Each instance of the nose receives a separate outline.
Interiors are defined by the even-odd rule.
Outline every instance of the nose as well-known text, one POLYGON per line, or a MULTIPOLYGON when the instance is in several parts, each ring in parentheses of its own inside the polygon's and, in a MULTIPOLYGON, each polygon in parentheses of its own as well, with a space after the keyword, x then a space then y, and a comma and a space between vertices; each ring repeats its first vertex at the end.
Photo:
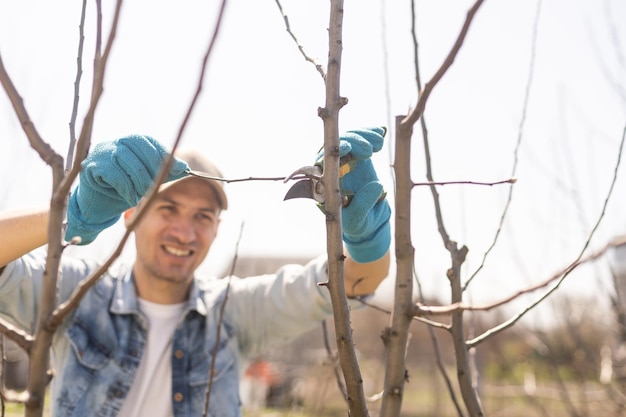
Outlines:
POLYGON ((189 244, 194 242, 196 238, 196 234, 195 229, 192 222, 188 219, 183 218, 179 217, 170 226, 169 230, 171 235, 182 244, 189 244))

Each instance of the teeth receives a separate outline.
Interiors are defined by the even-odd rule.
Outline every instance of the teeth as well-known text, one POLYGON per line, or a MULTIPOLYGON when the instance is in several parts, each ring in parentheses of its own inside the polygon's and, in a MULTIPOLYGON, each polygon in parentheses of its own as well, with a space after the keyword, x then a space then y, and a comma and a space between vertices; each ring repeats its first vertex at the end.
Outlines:
POLYGON ((164 249, 169 253, 176 256, 182 257, 187 256, 191 254, 191 250, 183 250, 167 246, 164 246, 164 249))

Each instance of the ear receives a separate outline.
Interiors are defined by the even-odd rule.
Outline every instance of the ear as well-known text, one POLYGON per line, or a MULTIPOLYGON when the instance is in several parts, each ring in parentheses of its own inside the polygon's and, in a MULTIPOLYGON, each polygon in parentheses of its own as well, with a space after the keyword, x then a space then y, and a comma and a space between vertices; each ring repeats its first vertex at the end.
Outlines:
POLYGON ((218 218, 217 224, 215 230, 213 238, 214 240, 217 237, 219 229, 219 227, 221 224, 221 218, 218 218))
POLYGON ((136 207, 134 207, 129 209, 128 209, 123 213, 124 221, 126 227, 129 227, 131 219, 136 209, 136 207))

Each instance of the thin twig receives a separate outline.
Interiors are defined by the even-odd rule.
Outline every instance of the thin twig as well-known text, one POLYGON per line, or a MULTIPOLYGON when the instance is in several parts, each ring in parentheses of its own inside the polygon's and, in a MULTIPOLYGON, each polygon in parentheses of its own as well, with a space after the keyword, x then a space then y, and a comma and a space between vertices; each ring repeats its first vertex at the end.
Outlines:
MULTIPOLYGON (((448 331, 450 330, 450 325, 428 319, 421 316, 413 316, 412 320, 418 321, 426 324, 434 328, 437 328, 448 331)), ((361 303, 369 308, 382 312, 382 313, 391 314, 389 310, 371 303, 362 298, 357 297, 360 303, 361 303)))
POLYGON ((456 185, 460 184, 465 185, 474 185, 491 186, 503 184, 513 184, 517 182, 517 178, 512 178, 493 182, 481 182, 468 180, 458 181, 437 181, 417 182, 413 182, 413 186, 430 186, 439 185, 443 186, 448 185, 456 185))
POLYGON ((321 323, 323 338, 324 345, 331 363, 337 384, 340 391, 345 402, 348 403, 348 395, 345 384, 342 379, 341 372, 341 368, 337 356, 333 354, 328 335, 328 330, 326 320, 321 323))
MULTIPOLYGON (((555 275, 546 281, 529 289, 531 291, 535 288, 541 288, 558 279, 554 286, 537 300, 515 316, 500 325, 489 330, 478 337, 466 342, 467 345, 471 347, 483 341, 490 336, 498 333, 510 327, 515 323, 529 311, 535 307, 556 290, 570 273, 581 264, 598 258, 611 248, 621 245, 626 244, 626 236, 621 236, 612 240, 600 250, 593 253, 584 258, 582 258, 603 218, 615 185, 618 175, 624 145, 626 138, 626 127, 624 127, 621 140, 612 182, 604 202, 602 210, 595 224, 575 261, 573 262, 561 272, 555 275)), ((520 293, 529 292, 525 291, 520 293)))
POLYGON ((298 49, 307 62, 309 62, 313 64, 322 77, 323 80, 326 81, 326 74, 323 66, 320 64, 304 50, 304 48, 300 42, 291 29, 288 17, 284 12, 281 4, 279 0, 275 0, 277 5, 285 23, 286 29, 288 33, 295 43, 298 49))
MULTIPOLYGON (((464 417, 463 411, 450 377, 447 372, 442 353, 440 348, 439 341, 435 332, 435 328, 442 328, 448 331, 450 330, 450 326, 431 320, 430 318, 426 319, 418 316, 414 316, 415 319, 422 319, 427 325, 427 327, 435 355, 438 370, 444 380, 445 385, 451 400, 459 417, 464 417)), ((421 282, 418 278, 417 271, 414 264, 413 269, 413 273, 418 289, 418 293, 422 303, 424 303, 425 299, 423 293, 421 282)))
MULTIPOLYGON (((227 0, 222 0, 221 4, 213 32, 210 39, 209 44, 202 61, 200 74, 194 95, 189 105, 186 113, 180 125, 170 153, 155 180, 155 189, 164 182, 169 174, 170 169, 173 163, 175 152, 181 140, 187 124, 190 119, 203 87, 204 79, 208 62, 217 39, 220 30, 227 4, 227 0)), ((204 175, 206 177, 211 178, 211 177, 204 175)), ((150 204, 151 200, 147 202, 150 204)))
POLYGON ((60 158, 51 146, 43 140, 32 121, 24 104, 23 100, 12 81, 4 66, 1 54, 0 55, 0 81, 12 105, 16 115, 29 142, 32 148, 37 151, 41 159, 49 165, 54 165, 54 160, 60 158))
MULTIPOLYGON (((558 280, 561 280, 575 269, 581 265, 597 260, 609 250, 615 247, 626 244, 626 236, 621 236, 612 240, 599 250, 583 258, 579 259, 562 270, 554 274, 542 282, 526 288, 504 298, 492 303, 481 305, 474 305, 466 304, 461 302, 443 306, 429 306, 418 303, 414 305, 413 314, 417 317, 428 315, 438 316, 451 314, 457 311, 488 311, 502 306, 507 304, 523 295, 533 292, 545 287, 558 280)), ((544 294, 541 299, 545 298, 544 294)), ((472 345, 474 343, 468 342, 472 345)))
POLYGON ((484 0, 477 0, 468 12, 463 26, 451 50, 442 64, 430 81, 426 83, 424 90, 422 91, 415 107, 403 122, 403 124, 412 125, 422 116, 429 96, 436 85, 446 73, 453 63, 459 51, 463 44, 470 26, 476 13, 482 4, 484 0))
MULTIPOLYGON (((227 178, 209 175, 198 171, 190 171, 189 175, 201 178, 209 179, 226 183, 232 183, 252 181, 281 181, 285 182, 290 181, 297 181, 305 179, 310 179, 313 177, 306 175, 302 175, 275 177, 251 177, 231 178, 227 178)), ((423 186, 431 186, 438 185, 442 186, 449 185, 468 185, 493 186, 507 183, 511 184, 515 183, 518 179, 513 178, 509 179, 492 182, 483 182, 467 180, 439 181, 417 182, 412 183, 412 187, 423 186)))
POLYGON ((208 175, 201 172, 196 171, 192 171, 188 174, 196 177, 210 179, 227 183, 232 183, 250 181, 281 181, 306 179, 310 177, 302 175, 298 175, 291 177, 253 177, 237 178, 231 179, 220 177, 208 175))
POLYGON ((79 29, 79 39, 76 75, 74 85, 74 97, 69 126, 70 134, 70 139, 66 161, 66 171, 70 170, 73 159, 74 150, 76 142, 76 122, 78 111, 80 92, 80 83, 82 76, 82 64, 84 40, 85 39, 84 32, 84 26, 86 11, 87 0, 83 0, 79 29))
POLYGON ((0 334, 4 335, 9 339, 16 343, 19 347, 23 349, 24 351, 29 352, 34 341, 34 337, 28 333, 14 326, 2 318, 0 318, 0 334))
MULTIPOLYGON (((383 78, 384 82, 385 109, 388 131, 387 136, 391 138, 395 137, 395 126, 391 112, 392 111, 391 98, 391 84, 389 53, 387 35, 387 19, 386 6, 389 2, 382 0, 380 2, 381 41, 383 78)), ((387 143, 388 154, 389 172, 393 186, 393 190, 395 190, 395 179, 393 167, 394 144, 392 140, 387 143)))
POLYGON ((103 264, 98 267, 91 275, 79 282, 69 298, 58 306, 52 313, 47 321, 46 325, 50 328, 56 329, 67 315, 73 311, 78 305, 87 291, 92 287, 109 268, 113 263, 121 254, 124 247, 134 228, 142 218, 146 210, 144 205, 132 218, 125 232, 114 251, 103 264))
POLYGON ((594 56, 594 61, 598 66, 600 71, 604 74, 604 78, 610 86, 613 92, 617 94, 622 101, 626 101, 626 84, 624 84, 624 79, 611 72, 606 61, 606 55, 616 59, 618 68, 614 72, 618 74, 626 69, 626 58, 624 55, 624 49, 617 30, 617 25, 614 18, 620 15, 616 15, 610 6, 610 1, 605 0, 603 10, 605 18, 608 23, 607 28, 609 32, 610 40, 612 47, 612 54, 602 54, 603 48, 599 46, 596 40, 597 31, 590 31, 587 37, 591 43, 591 50, 594 56))
POLYGON ((90 101, 89 107, 83 120, 83 124, 81 130, 77 143, 74 161, 70 170, 65 176, 62 182, 53 192, 53 199, 63 199, 69 194, 75 180, 79 173, 81 168, 80 164, 87 154, 91 143, 91 137, 96 110, 103 91, 104 76, 109 57, 115 40, 121 12, 122 0, 117 0, 110 31, 105 48, 104 53, 100 55, 102 31, 102 23, 101 0, 96 0, 97 14, 97 23, 96 44, 94 56, 94 71, 90 101))
POLYGON ((205 400, 204 404, 203 417, 207 417, 210 403, 210 396, 215 374, 215 366, 219 345, 221 338, 221 329, 226 306, 229 296, 229 292, 236 265, 238 258, 238 249, 243 233, 244 222, 240 227, 240 231, 238 239, 236 243, 234 256, 229 276, 228 275, 226 288, 224 294, 224 298, 220 307, 219 315, 217 323, 216 338, 212 352, 210 368, 209 369, 209 379, 205 394, 205 400))
MULTIPOLYGON (((524 99, 522 108, 522 112, 519 124, 517 140, 513 155, 514 159, 512 168, 511 177, 515 177, 517 170, 519 156, 525 125, 528 106, 530 99, 531 88, 533 84, 538 33, 538 28, 539 24, 542 0, 538 0, 534 21, 530 55, 530 59, 524 99)), ((497 230, 490 245, 484 254, 480 266, 470 276, 468 280, 463 285, 463 291, 465 291, 470 283, 484 266, 488 256, 494 248, 502 231, 505 219, 512 201, 513 189, 513 185, 509 189, 508 197, 502 212, 497 230)))

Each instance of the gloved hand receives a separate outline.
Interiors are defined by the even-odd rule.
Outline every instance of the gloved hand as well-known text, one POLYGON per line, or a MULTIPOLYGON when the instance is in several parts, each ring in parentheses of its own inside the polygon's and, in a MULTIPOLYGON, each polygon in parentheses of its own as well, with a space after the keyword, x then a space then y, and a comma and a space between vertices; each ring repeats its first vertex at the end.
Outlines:
MULTIPOLYGON (((389 220, 391 211, 382 185, 379 181, 371 160, 372 152, 377 152, 382 148, 386 131, 385 127, 375 127, 348 131, 340 136, 339 150, 340 158, 350 153, 357 163, 340 180, 341 193, 351 198, 349 204, 342 209, 342 238, 351 257, 359 263, 366 263, 380 259, 389 249, 391 237, 389 220)), ((323 157, 323 153, 318 156, 318 160, 323 157)))
MULTIPOLYGON (((85 245, 93 241, 102 230, 111 226, 119 219, 122 212, 137 205, 144 194, 148 191, 169 153, 164 146, 149 136, 133 135, 119 139, 97 144, 83 162, 78 184, 70 196, 67 213, 68 226, 65 235, 67 242, 77 235, 81 237, 80 245, 85 245)), ((186 176, 190 170, 187 163, 175 158, 167 180, 171 181, 186 176)))

